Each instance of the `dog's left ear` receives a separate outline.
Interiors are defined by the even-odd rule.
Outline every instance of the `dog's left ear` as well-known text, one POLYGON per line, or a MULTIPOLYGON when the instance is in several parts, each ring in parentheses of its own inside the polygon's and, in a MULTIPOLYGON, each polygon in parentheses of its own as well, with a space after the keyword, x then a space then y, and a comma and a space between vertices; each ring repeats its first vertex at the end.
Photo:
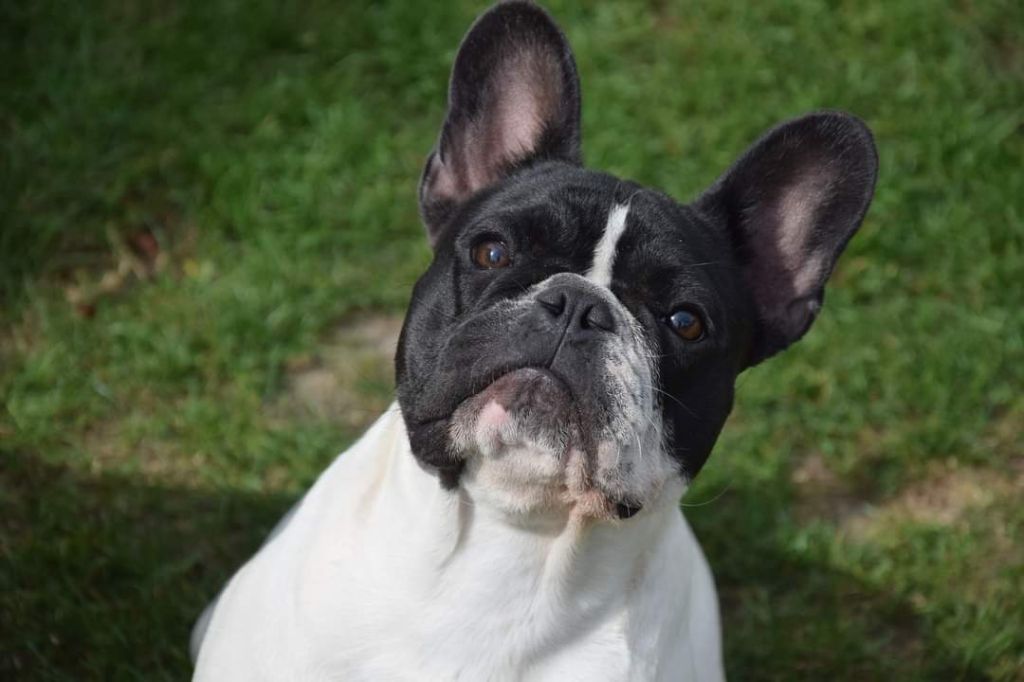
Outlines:
POLYGON ((464 39, 456 57, 450 82, 447 114, 437 146, 428 158, 421 180, 419 194, 421 212, 432 246, 454 210, 476 192, 495 183, 520 166, 540 160, 560 160, 580 164, 580 97, 577 71, 569 44, 557 25, 541 8, 527 1, 501 2, 478 18, 464 39))
POLYGON ((872 197, 877 174, 877 154, 870 130, 858 118, 839 112, 822 112, 799 118, 776 127, 761 138, 695 203, 698 208, 728 228, 757 313, 753 343, 746 365, 753 365, 780 351, 803 336, 815 318, 823 301, 825 284, 842 250, 861 223, 872 197))

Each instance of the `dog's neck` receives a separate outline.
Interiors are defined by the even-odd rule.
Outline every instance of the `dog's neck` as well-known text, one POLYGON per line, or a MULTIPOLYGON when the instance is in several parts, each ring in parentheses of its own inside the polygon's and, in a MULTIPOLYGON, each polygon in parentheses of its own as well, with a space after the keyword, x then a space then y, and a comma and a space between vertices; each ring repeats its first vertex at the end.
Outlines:
MULTIPOLYGON (((407 598, 445 603, 464 602, 470 614, 489 610, 496 599, 507 599, 509 595, 523 595, 536 609, 561 609, 559 618, 588 615, 582 611, 614 609, 623 606, 671 545, 662 540, 682 523, 678 507, 679 490, 666 489, 657 501, 635 517, 624 521, 592 521, 572 514, 570 509, 517 515, 477 502, 464 486, 455 491, 443 490, 434 474, 423 468, 413 456, 399 410, 395 405, 367 435, 367 440, 346 456, 364 457, 361 492, 348 508, 359 517, 357 537, 372 546, 354 548, 361 556, 385 558, 375 570, 386 573, 390 584, 399 584, 412 591, 407 598)), ((555 614, 535 613, 549 621, 555 614)))

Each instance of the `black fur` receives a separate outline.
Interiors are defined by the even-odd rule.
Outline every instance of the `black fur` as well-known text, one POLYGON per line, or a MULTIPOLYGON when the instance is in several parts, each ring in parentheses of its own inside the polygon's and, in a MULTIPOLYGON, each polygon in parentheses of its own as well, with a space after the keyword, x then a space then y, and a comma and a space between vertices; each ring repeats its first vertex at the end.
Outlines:
MULTIPOLYGON (((838 112, 815 113, 779 126, 755 143, 721 179, 692 205, 681 205, 660 192, 580 167, 579 87, 572 55, 562 33, 543 11, 528 2, 499 3, 474 24, 457 55, 451 82, 450 106, 436 151, 428 159, 420 189, 421 208, 435 254, 431 266, 416 285, 396 357, 398 394, 415 456, 438 472, 447 488, 457 485, 462 464, 450 441, 451 417, 460 404, 512 369, 535 366, 555 373, 577 404, 577 424, 585 440, 589 416, 607 408, 590 378, 598 335, 572 331, 574 342, 562 351, 563 335, 583 324, 577 312, 551 315, 552 304, 521 308, 514 317, 502 312, 507 302, 521 299, 529 288, 558 273, 586 273, 613 204, 630 204, 626 228, 618 247, 610 289, 641 326, 655 363, 658 403, 668 447, 686 474, 695 476, 707 458, 732 405, 735 378, 741 371, 785 348, 804 334, 821 306, 825 282, 843 248, 863 219, 874 188, 877 159, 870 132, 857 118, 838 112), (507 137, 499 121, 487 120, 496 111, 508 112, 506 80, 544 115, 530 140, 517 136, 515 153, 492 142, 507 137), (513 265, 504 269, 482 270, 470 258, 474 244, 487 239, 504 240, 512 250, 513 265), (681 306, 700 313, 707 331, 699 341, 684 341, 666 324, 665 319, 681 306), (544 78, 527 79, 515 69, 525 61, 547 73, 544 78), (543 91, 524 93, 526 85, 543 91)), ((571 306, 587 306, 585 290, 563 292, 571 306)))

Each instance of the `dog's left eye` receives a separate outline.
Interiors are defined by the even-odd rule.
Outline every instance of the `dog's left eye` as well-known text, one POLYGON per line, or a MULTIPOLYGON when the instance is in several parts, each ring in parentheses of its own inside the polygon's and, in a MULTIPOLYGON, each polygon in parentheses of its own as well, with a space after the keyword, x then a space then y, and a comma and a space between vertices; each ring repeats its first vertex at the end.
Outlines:
POLYGON ((704 325, 699 315, 694 311, 684 308, 676 311, 666 318, 666 321, 676 334, 685 340, 690 341, 695 341, 700 339, 704 334, 704 325))
POLYGON ((511 250, 504 242, 496 240, 487 240, 474 246, 472 250, 472 259, 477 266, 483 269, 492 269, 508 267, 511 263, 511 250))

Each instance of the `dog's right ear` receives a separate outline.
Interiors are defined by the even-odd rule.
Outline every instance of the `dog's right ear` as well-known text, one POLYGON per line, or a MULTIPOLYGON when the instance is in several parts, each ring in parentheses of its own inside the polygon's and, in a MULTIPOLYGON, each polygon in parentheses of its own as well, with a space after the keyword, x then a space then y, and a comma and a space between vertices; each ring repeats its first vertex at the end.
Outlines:
POLYGON ((447 115, 436 147, 427 160, 419 188, 420 211, 432 246, 456 208, 478 191, 492 185, 520 167, 541 160, 559 160, 580 164, 580 99, 578 74, 569 44, 559 28, 542 9, 528 1, 501 2, 478 18, 463 40, 456 58, 450 80, 447 115))

